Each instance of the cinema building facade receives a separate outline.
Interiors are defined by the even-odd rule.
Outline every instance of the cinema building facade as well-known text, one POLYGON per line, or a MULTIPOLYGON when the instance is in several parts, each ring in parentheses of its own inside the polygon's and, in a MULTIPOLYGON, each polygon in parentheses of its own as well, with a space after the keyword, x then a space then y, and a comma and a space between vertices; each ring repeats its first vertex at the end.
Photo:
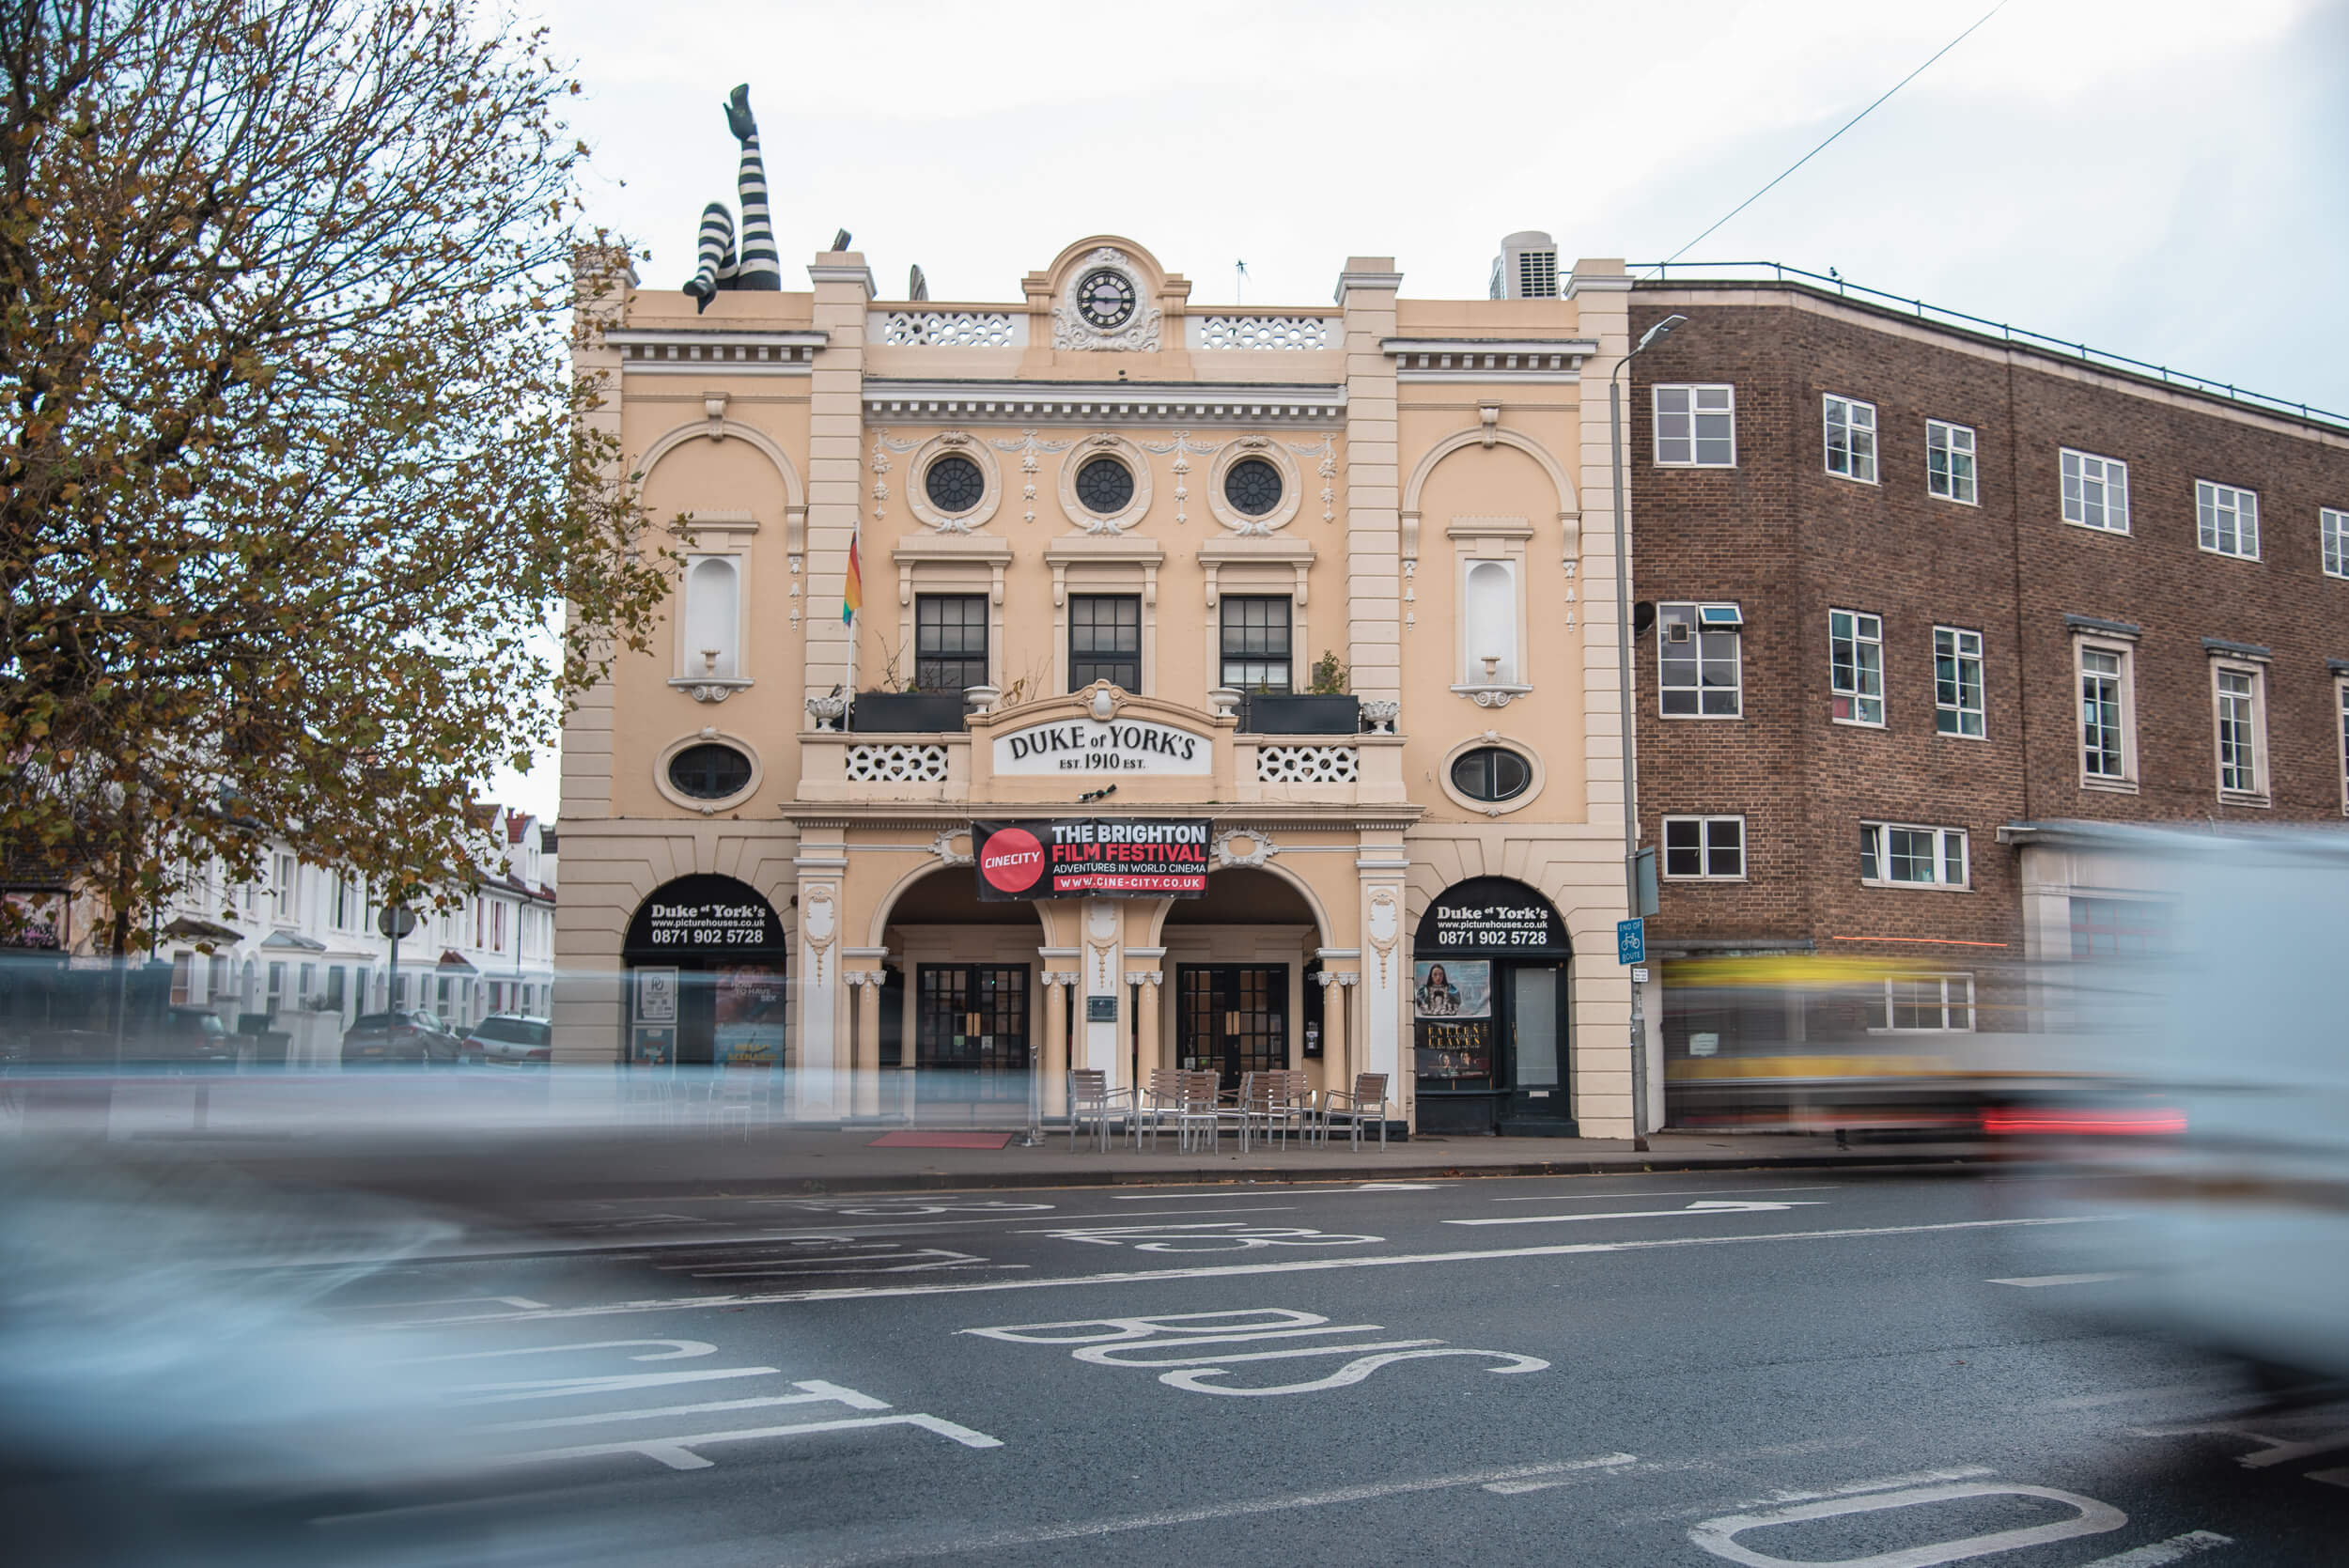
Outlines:
POLYGON ((625 656, 565 732, 557 1050, 573 1061, 768 1064, 792 1114, 819 1123, 968 1112, 1007 1126, 1055 1106, 1072 1066, 1131 1084, 1154 1067, 1302 1068, 1317 1087, 1381 1071, 1400 1117, 1420 1129, 1626 1136, 1632 1128, 1630 982, 1611 940, 1625 907, 1614 557, 1604 386, 1623 354, 1631 282, 1619 262, 1579 262, 1550 298, 1412 300, 1388 258, 1348 259, 1329 306, 1208 308, 1137 242, 1102 235, 1070 244, 1002 303, 883 302, 860 254, 817 255, 805 291, 719 292, 707 302, 599 267, 605 331, 581 352, 652 515, 691 523, 675 598, 650 654, 625 656))

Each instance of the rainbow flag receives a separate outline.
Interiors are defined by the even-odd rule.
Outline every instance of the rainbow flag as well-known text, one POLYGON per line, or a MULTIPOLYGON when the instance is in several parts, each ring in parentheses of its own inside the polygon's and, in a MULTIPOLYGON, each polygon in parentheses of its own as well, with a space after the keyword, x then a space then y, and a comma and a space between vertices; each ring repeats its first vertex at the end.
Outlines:
POLYGON ((844 624, 851 624, 862 604, 861 567, 857 539, 852 536, 844 586, 843 612, 844 624))

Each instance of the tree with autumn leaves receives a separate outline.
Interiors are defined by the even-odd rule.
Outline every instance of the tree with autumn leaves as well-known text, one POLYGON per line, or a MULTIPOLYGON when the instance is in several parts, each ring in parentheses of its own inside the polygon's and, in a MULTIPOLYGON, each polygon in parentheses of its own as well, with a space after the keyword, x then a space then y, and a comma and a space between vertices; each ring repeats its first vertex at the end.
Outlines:
POLYGON ((576 255, 616 268, 623 255, 582 226, 575 187, 584 151, 561 123, 569 83, 537 34, 518 33, 467 0, 31 0, 0 15, 0 854, 46 858, 106 900, 114 952, 132 951, 185 866, 221 857, 241 882, 270 836, 391 888, 430 887, 471 872, 466 800, 496 766, 551 744, 566 703, 646 636, 673 564, 636 506, 611 436, 595 427, 596 388, 573 380, 569 334, 593 328, 569 294, 576 255))

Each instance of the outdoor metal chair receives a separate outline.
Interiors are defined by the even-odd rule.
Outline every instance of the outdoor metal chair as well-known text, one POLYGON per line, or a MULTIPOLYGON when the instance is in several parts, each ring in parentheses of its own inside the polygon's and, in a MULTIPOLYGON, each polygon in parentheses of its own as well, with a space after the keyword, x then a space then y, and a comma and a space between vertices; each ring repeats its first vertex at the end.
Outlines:
POLYGON ((1202 1146, 1211 1153, 1218 1148, 1221 1129, 1220 1075, 1214 1070, 1179 1071, 1179 1100, 1175 1117, 1179 1147, 1186 1153, 1202 1146))
POLYGON ((1161 1124, 1170 1117, 1179 1118, 1183 1102, 1183 1075, 1179 1069, 1154 1068, 1149 1071, 1146 1084, 1131 1124, 1132 1141, 1139 1148, 1146 1130, 1153 1151, 1161 1124))
POLYGON ((1348 1127, 1352 1146, 1359 1148, 1366 1126, 1376 1125, 1381 1148, 1386 1147, 1388 1116, 1386 1092, 1388 1078, 1384 1073, 1357 1074, 1352 1091, 1334 1090, 1326 1092, 1318 1126, 1321 1139, 1326 1145, 1332 1124, 1343 1123, 1348 1127))
POLYGON ((1130 1115, 1135 1108, 1130 1090, 1110 1088, 1105 1072, 1098 1070, 1071 1070, 1068 1075, 1068 1122, 1071 1153, 1075 1151, 1081 1134, 1089 1123, 1098 1150, 1109 1151, 1112 1116, 1122 1112, 1130 1115))
POLYGON ((1300 1143, 1306 1141, 1311 1130, 1310 1102, 1306 1073, 1299 1070, 1272 1070, 1255 1074, 1257 1093, 1253 1105, 1243 1105, 1247 1119, 1243 1146, 1249 1141, 1249 1135, 1260 1136, 1266 1143, 1284 1142, 1291 1132, 1297 1133, 1300 1143))

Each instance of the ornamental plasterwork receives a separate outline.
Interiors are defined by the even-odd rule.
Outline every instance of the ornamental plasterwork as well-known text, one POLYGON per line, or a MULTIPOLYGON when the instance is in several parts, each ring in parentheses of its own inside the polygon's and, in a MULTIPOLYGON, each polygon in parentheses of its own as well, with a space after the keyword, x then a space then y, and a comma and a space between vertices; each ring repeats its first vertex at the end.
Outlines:
POLYGON ((1210 470, 1206 489, 1207 505, 1217 520, 1237 536, 1267 537, 1293 520, 1302 501, 1302 489, 1297 464, 1269 436, 1249 433, 1224 443, 1210 470), (1279 473, 1282 484, 1282 497, 1270 511, 1252 517, 1231 505, 1224 492, 1226 475, 1231 468, 1252 457, 1269 462, 1279 473))
POLYGON ((1058 453, 1066 450, 1072 442, 1041 441, 1035 428, 1022 430, 1022 439, 1019 441, 993 440, 988 443, 1002 452, 1018 452, 1021 454, 1023 520, 1029 523, 1035 522, 1036 481, 1039 453, 1058 453))
POLYGON ((1104 430, 1080 439, 1061 463, 1058 487, 1064 512, 1078 528, 1090 535, 1121 535, 1139 523, 1149 509, 1152 494, 1150 468, 1143 449, 1124 437, 1104 430), (1128 467, 1133 481, 1133 493, 1127 505, 1114 515, 1102 516, 1088 511, 1078 499, 1076 489, 1077 476, 1087 462, 1103 456, 1117 458, 1128 467))
POLYGON ((1213 840, 1212 850, 1219 868, 1262 868, 1280 851, 1268 833, 1261 830, 1246 828, 1234 828, 1221 831, 1213 840), (1252 847, 1244 852, 1234 851, 1232 845, 1236 839, 1248 840, 1252 847))
POLYGON ((1165 443, 1142 442, 1143 450, 1160 455, 1174 454, 1172 471, 1176 478, 1173 495, 1175 505, 1174 521, 1178 526, 1188 524, 1189 477, 1192 468, 1189 456, 1210 456, 1222 449, 1223 442, 1199 443, 1193 441, 1187 430, 1177 432, 1165 443))
POLYGON ((1112 247, 1098 247, 1073 269, 1061 302, 1054 306, 1054 349, 1157 351, 1160 346, 1161 310, 1146 303, 1148 296, 1142 274, 1123 253, 1112 247), (1121 327, 1105 333, 1094 326, 1077 307, 1077 287, 1086 276, 1104 268, 1119 272, 1134 287, 1134 312, 1121 327))
POLYGON ((930 850, 947 866, 966 866, 974 863, 973 855, 968 851, 957 852, 952 847, 955 838, 968 836, 968 829, 949 828, 939 832, 929 846, 930 850))
POLYGON ((886 345, 940 348, 1007 348, 1019 346, 1019 335, 1010 313, 930 310, 893 310, 887 314, 880 340, 886 345))
POLYGON ((1316 316, 1288 316, 1262 317, 1211 315, 1203 318, 1198 348, 1210 350, 1320 350, 1330 348, 1330 319, 1316 316))
POLYGON ((1327 523, 1334 520, 1334 482, 1336 472, 1333 437, 1325 436, 1318 445, 1301 445, 1286 442, 1289 450, 1302 456, 1318 456, 1316 473, 1321 481, 1319 498, 1323 506, 1323 520, 1327 523))
POLYGON ((907 505, 918 520, 941 534, 969 535, 982 528, 993 517, 1001 503, 1003 487, 998 466, 992 455, 984 449, 987 444, 965 431, 948 430, 916 445, 908 465, 907 505), (957 515, 939 512, 928 500, 926 474, 930 464, 950 454, 965 457, 979 468, 984 485, 981 500, 970 510, 957 515))

